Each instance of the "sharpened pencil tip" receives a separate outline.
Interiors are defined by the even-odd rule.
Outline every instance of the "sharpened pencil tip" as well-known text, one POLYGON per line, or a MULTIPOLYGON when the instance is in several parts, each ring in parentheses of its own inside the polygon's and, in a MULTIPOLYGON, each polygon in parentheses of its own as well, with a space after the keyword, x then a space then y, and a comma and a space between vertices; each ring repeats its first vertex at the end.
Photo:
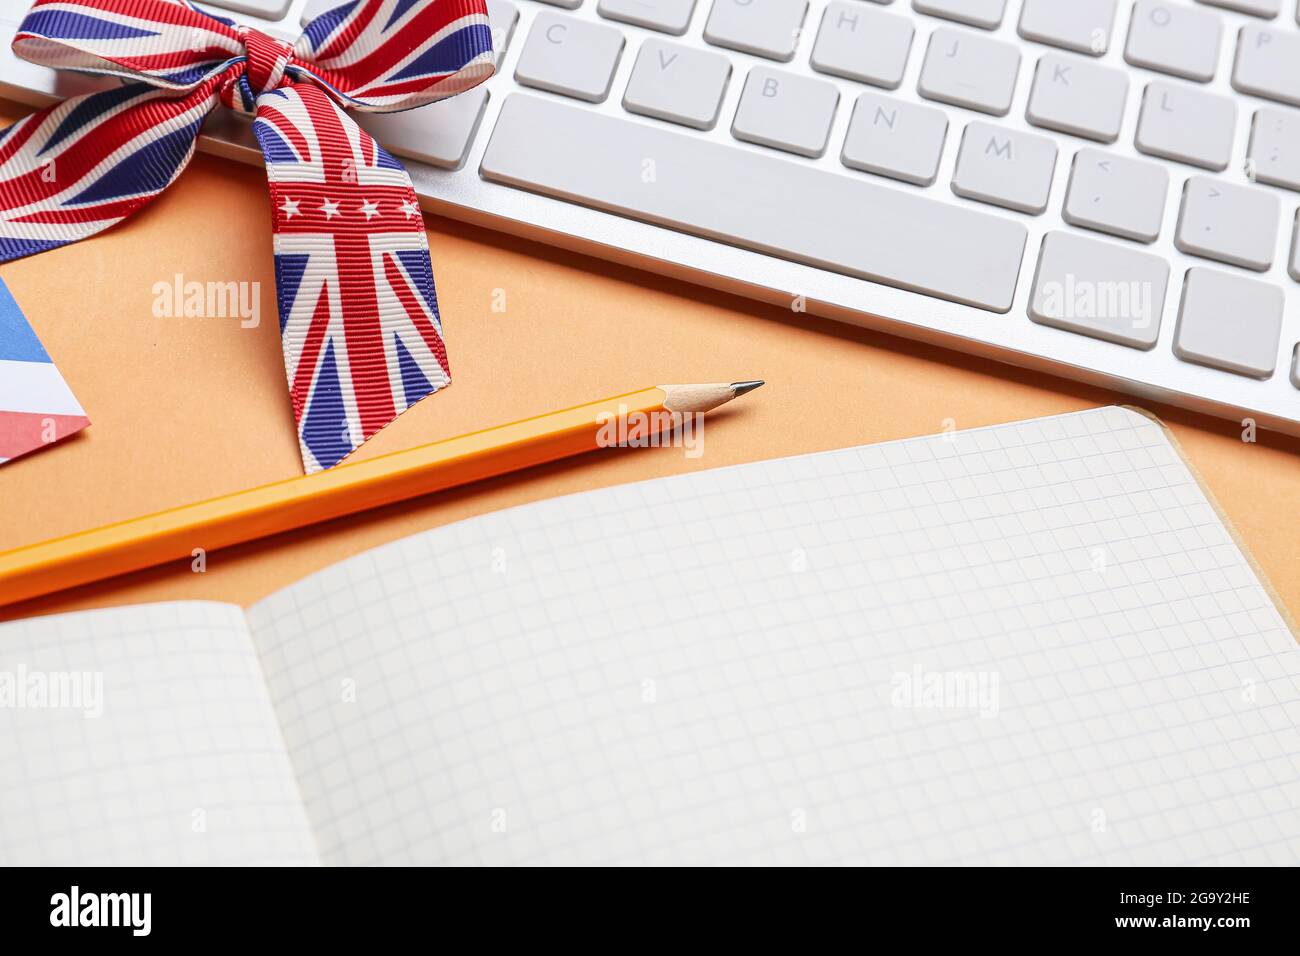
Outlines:
POLYGON ((704 413, 732 401, 736 398, 763 385, 763 381, 745 381, 733 383, 718 382, 712 383, 665 385, 656 386, 665 393, 663 406, 667 411, 686 413, 704 413))

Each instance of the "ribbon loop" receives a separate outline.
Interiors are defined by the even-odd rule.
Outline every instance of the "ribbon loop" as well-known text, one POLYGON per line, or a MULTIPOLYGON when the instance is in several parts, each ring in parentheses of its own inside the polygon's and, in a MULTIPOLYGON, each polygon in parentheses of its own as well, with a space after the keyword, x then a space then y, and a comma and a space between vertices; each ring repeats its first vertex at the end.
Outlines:
POLYGON ((190 92, 245 52, 235 25, 176 0, 37 0, 16 31, 12 49, 22 58, 48 67, 111 75, 178 92, 190 92))
POLYGON ((135 82, 65 102, 27 117, 0 133, 0 262, 75 242, 109 228, 151 200, 179 175, 193 154, 203 119, 219 102, 256 117, 253 127, 265 157, 272 199, 282 346, 305 470, 312 471, 337 463, 406 408, 450 382, 422 217, 407 172, 348 117, 343 107, 378 112, 409 109, 465 91, 490 75, 495 68, 484 0, 341 0, 308 23, 295 45, 194 7, 186 0, 36 0, 14 38, 15 53, 43 65, 114 75, 135 82))
POLYGON ((247 55, 247 80, 254 96, 278 88, 284 79, 285 70, 293 56, 293 46, 252 28, 244 28, 240 31, 247 55))

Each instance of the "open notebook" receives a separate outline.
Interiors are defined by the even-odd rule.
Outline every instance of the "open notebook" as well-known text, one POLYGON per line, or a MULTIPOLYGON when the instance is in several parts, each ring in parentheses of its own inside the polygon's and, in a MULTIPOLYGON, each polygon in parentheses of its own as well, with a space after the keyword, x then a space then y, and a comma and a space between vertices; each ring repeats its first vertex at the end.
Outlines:
POLYGON ((23 675, 29 696, 0 710, 0 863, 799 863, 1295 863, 1300 857, 1300 649, 1265 588, 1160 425, 1130 409, 1109 409, 702 472, 562 498, 463 521, 378 548, 311 576, 247 609, 211 603, 178 603, 79 613, 0 625, 0 674, 23 675), (34 674, 64 695, 62 708, 42 707, 30 691, 34 674))

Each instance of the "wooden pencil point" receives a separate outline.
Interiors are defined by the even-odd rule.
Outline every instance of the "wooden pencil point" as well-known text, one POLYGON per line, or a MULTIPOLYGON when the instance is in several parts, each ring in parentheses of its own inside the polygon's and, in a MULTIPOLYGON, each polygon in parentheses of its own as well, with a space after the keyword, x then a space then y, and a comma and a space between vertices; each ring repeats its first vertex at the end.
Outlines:
POLYGON ((666 396, 662 406, 669 411, 683 414, 704 413, 730 401, 764 384, 762 381, 745 381, 736 383, 683 384, 657 386, 666 396))

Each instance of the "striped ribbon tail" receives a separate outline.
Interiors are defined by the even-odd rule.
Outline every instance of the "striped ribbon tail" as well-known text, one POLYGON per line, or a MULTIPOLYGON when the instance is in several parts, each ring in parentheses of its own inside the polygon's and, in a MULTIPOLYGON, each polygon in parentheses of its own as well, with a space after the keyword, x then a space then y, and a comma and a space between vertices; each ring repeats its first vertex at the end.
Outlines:
POLYGON ((274 248, 284 358, 304 463, 308 472, 333 465, 411 405, 450 383, 424 226, 413 188, 404 169, 317 87, 305 84, 264 93, 258 99, 255 131, 265 157, 274 217, 274 248))

